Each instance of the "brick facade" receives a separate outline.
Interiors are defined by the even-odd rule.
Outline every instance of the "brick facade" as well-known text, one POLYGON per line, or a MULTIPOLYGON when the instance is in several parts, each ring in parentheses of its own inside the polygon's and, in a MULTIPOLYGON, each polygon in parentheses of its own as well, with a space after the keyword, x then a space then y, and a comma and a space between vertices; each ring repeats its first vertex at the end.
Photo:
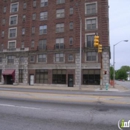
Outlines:
MULTIPOLYGON (((48 84, 52 84, 52 71, 56 69, 66 69, 66 86, 68 83, 68 74, 74 74, 74 86, 79 86, 80 76, 79 67, 80 61, 79 57, 80 39, 80 20, 79 16, 81 17, 82 21, 82 71, 83 69, 90 70, 88 69, 95 70, 95 69, 100 70, 101 68, 101 54, 97 54, 95 61, 87 61, 86 52, 97 52, 97 49, 93 47, 87 47, 87 41, 86 39, 87 35, 96 34, 100 35, 100 42, 103 46, 103 69, 107 71, 107 75, 103 79, 103 85, 109 81, 110 48, 109 47, 109 27, 108 4, 108 0, 65 0, 65 3, 57 4, 56 1, 58 0, 48 0, 47 6, 41 7, 41 0, 36 0, 36 7, 33 7, 34 0, 11 0, 4 0, 0 2, 0 32, 4 31, 4 37, 0 37, 0 44, 1 48, 0 55, 3 61, 0 64, 0 68, 3 72, 6 69, 15 69, 15 83, 19 84, 19 69, 23 69, 23 76, 24 74, 23 84, 30 84, 30 74, 34 75, 34 84, 35 82, 35 70, 41 69, 48 70, 48 84), (96 29, 86 29, 86 19, 96 18, 96 29), (86 5, 89 4, 93 4, 93 2, 96 6, 96 12, 94 13, 86 14, 86 5), (60 49, 55 49, 56 38, 64 38, 64 48, 60 49), (39 40, 41 40, 46 38, 47 42, 46 49, 44 50, 39 50, 38 48, 39 40), (14 28, 12 27, 17 27, 17 38, 9 38, 9 28, 14 28), (18 15, 18 21, 17 25, 9 25, 10 20, 10 16, 18 15), (64 8, 65 16, 62 18, 56 18, 56 10, 64 8), (58 33, 56 31, 56 24, 64 22, 64 32, 58 33), (62 53, 64 54, 64 61, 59 63, 55 61, 56 59, 55 54, 62 53), (45 34, 39 35, 39 27, 42 25, 47 25, 47 33, 45 34), (12 40, 16 40, 16 49, 12 51, 8 50, 9 45, 9 41, 14 41, 12 40), (18 3, 18 11, 14 13, 10 13, 11 5, 13 3, 18 3), (48 12, 48 16, 47 20, 41 21, 40 18, 40 12, 48 12), (46 56, 46 62, 38 63, 38 55, 45 54, 46 56), (14 65, 8 63, 6 58, 10 55, 15 56, 14 65), (71 45, 68 41, 71 36, 73 38, 73 42, 71 45), (19 63, 21 55, 24 59, 23 64, 19 63), (69 55, 73 55, 73 60, 71 61, 68 60, 69 55), (36 19, 32 21, 32 15, 36 13, 36 19), (69 26, 70 22, 73 22, 73 30, 69 26), (35 32, 36 33, 32 34, 32 27, 35 27, 35 32), (30 56, 34 56, 34 61, 30 61, 30 56), (25 28, 25 35, 22 34, 22 28, 25 28), (24 49, 21 49, 21 45, 22 41, 24 44, 24 49), (73 12, 74 13, 70 14, 70 8, 73 8, 73 12), (34 41, 34 47, 30 46, 32 41, 34 41), (4 7, 6 7, 6 12, 2 12, 4 7), (4 18, 5 20, 5 24, 1 23, 4 18), (26 3, 26 8, 23 8, 24 3, 26 3), (27 16, 23 19, 23 15, 27 16)), ((2 77, 2 83, 4 83, 4 79, 2 77)), ((81 78, 83 82, 83 75, 81 78)))

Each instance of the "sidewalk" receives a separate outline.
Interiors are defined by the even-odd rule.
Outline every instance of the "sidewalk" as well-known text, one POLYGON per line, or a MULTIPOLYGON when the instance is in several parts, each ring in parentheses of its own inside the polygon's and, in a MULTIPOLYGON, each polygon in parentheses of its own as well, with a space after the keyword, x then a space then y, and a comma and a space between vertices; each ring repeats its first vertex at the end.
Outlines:
POLYGON ((114 86, 109 86, 108 90, 105 89, 105 85, 102 90, 100 90, 100 85, 91 85, 81 86, 81 89, 78 88, 80 87, 69 87, 60 85, 54 86, 56 85, 36 85, 30 86, 32 85, 25 85, 27 86, 23 85, 0 85, 0 87, 11 88, 23 88, 27 89, 25 88, 31 89, 35 89, 50 90, 62 90, 75 91, 116 91, 123 92, 128 91, 128 89, 124 87, 119 85, 115 85, 115 88, 112 87, 114 86))

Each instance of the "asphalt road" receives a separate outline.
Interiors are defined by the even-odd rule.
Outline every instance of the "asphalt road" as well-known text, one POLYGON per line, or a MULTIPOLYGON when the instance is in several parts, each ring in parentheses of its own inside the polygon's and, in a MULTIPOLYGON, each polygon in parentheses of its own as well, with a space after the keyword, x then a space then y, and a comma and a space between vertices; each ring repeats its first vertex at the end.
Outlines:
POLYGON ((116 81, 116 83, 125 87, 130 90, 130 81, 116 81))
POLYGON ((125 119, 127 122, 130 118, 130 106, 105 105, 105 104, 98 103, 92 104, 82 104, 66 103, 56 102, 58 103, 48 102, 21 101, 15 100, 4 100, 0 99, 0 130, 118 130, 118 125, 117 127, 118 121, 121 119, 125 119))

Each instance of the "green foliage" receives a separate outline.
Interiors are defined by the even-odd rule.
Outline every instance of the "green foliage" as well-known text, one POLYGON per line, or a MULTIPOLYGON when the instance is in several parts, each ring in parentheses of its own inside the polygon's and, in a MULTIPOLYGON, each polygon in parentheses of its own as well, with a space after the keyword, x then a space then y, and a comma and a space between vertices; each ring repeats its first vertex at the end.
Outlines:
POLYGON ((118 70, 116 71, 115 76, 116 79, 123 79, 127 80, 127 75, 128 77, 127 72, 128 71, 130 71, 130 67, 128 66, 123 66, 118 70))
POLYGON ((113 80, 113 77, 114 69, 111 65, 110 70, 110 79, 113 80))

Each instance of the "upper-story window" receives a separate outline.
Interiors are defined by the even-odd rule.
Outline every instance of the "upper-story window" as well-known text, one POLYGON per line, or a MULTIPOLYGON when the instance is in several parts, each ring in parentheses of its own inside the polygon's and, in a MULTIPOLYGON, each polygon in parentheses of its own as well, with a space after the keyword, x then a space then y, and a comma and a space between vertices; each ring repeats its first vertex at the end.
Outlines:
POLYGON ((38 62, 46 62, 47 61, 47 57, 46 54, 41 54, 39 55, 38 56, 38 62))
POLYGON ((23 23, 26 19, 26 15, 23 15, 22 20, 23 18, 23 23))
POLYGON ((23 9, 26 9, 27 5, 27 3, 24 3, 23 5, 23 9))
POLYGON ((12 63, 13 64, 14 63, 14 59, 15 57, 10 55, 10 56, 7 57, 7 61, 8 63, 12 63))
POLYGON ((11 50, 17 49, 16 48, 16 41, 9 41, 8 44, 8 49, 11 50))
POLYGON ((63 53, 59 53, 55 54, 55 62, 64 62, 65 57, 63 53))
POLYGON ((3 7, 3 12, 6 13, 6 7, 3 7))
POLYGON ((59 4, 65 3, 65 0, 57 0, 56 3, 59 4))
POLYGON ((64 38, 57 38, 56 41, 55 48, 58 49, 63 49, 64 47, 64 38))
POLYGON ((22 28, 22 35, 25 35, 25 28, 22 28))
POLYGON ((40 20, 42 21, 43 20, 47 20, 48 16, 48 12, 41 12, 40 15, 40 20))
POLYGON ((94 34, 90 34, 86 35, 86 46, 89 47, 95 47, 93 46, 94 40, 94 34))
POLYGON ((86 61, 97 61, 97 53, 95 52, 87 52, 86 57, 86 61))
POLYGON ((73 43, 73 37, 70 37, 69 40, 69 44, 72 45, 73 43))
POLYGON ((70 22, 69 25, 69 27, 72 31, 73 27, 73 22, 70 22))
POLYGON ((36 7, 36 0, 33 0, 33 7, 36 7))
POLYGON ((90 15, 88 14, 93 14, 97 13, 97 3, 86 3, 85 14, 90 15))
POLYGON ((59 23, 61 24, 56 24, 56 31, 57 33, 64 32, 64 23, 59 23))
POLYGON ((4 37, 4 31, 2 31, 1 37, 4 37))
POLYGON ((32 27, 32 34, 36 33, 35 32, 35 27, 32 27))
POLYGON ((42 25, 44 26, 40 26, 39 29, 39 33, 40 35, 48 33, 47 32, 47 25, 42 25))
POLYGON ((5 25, 6 21, 5 19, 2 19, 2 25, 5 25))
POLYGON ((17 25, 18 21, 18 16, 16 15, 12 15, 14 16, 10 16, 9 25, 17 25))
POLYGON ((33 13, 32 16, 32 20, 36 20, 36 13, 33 13))
POLYGON ((61 18, 65 17, 65 10, 63 9, 59 9, 57 10, 56 11, 56 18, 61 18))
POLYGON ((41 0, 41 7, 47 6, 48 4, 48 0, 41 0))
POLYGON ((13 13, 18 12, 19 5, 18 1, 17 3, 12 3, 10 7, 10 12, 13 13))
POLYGON ((9 28, 9 33, 8 37, 11 38, 16 38, 17 36, 17 28, 15 27, 13 28, 9 28))
POLYGON ((73 13, 73 8, 71 7, 69 11, 70 15, 74 14, 73 13))
POLYGON ((41 40, 39 40, 38 47, 38 49, 43 50, 47 49, 46 48, 47 40, 45 39, 41 40))
POLYGON ((89 30, 93 30, 97 29, 97 18, 87 18, 86 21, 86 29, 89 30))

